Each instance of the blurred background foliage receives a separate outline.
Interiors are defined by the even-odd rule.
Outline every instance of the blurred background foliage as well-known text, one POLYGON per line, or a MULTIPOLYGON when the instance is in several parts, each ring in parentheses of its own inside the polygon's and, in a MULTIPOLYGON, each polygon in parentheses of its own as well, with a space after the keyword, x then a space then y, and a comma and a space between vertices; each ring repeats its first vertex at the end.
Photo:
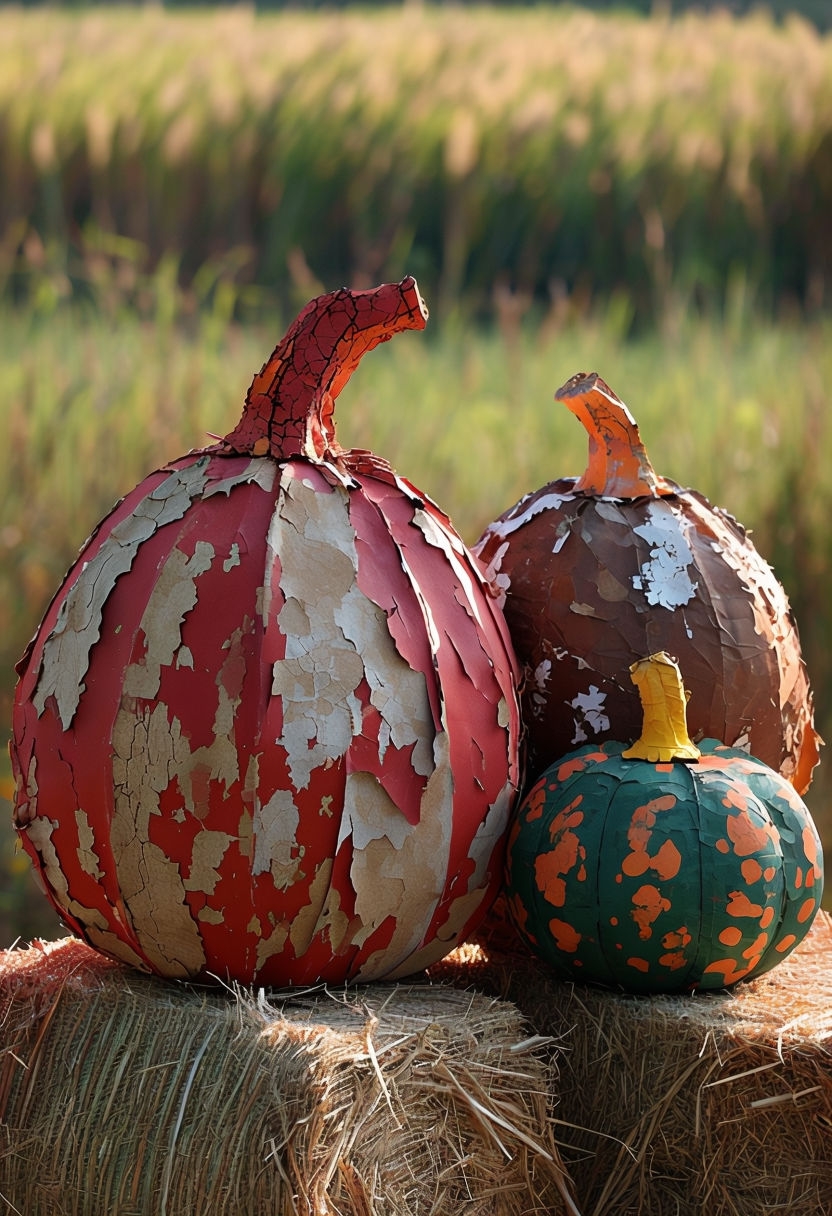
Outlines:
MULTIPOLYGON (((829 4, 808 1, 740 15, 752 6, 606 5, 496 8, 389 6, 261 13, 253 7, 0 8, 0 419, 0 730, 8 734, 15 663, 80 543, 117 497, 151 469, 234 424, 249 382, 297 310, 317 291, 416 275, 434 315, 425 335, 403 335, 368 359, 338 404, 340 441, 373 447, 442 504, 468 542, 524 492, 585 467, 585 437, 570 415, 551 404, 554 389, 578 369, 597 368, 634 410, 658 471, 699 489, 742 519, 787 587, 800 627, 822 732, 832 739, 832 531, 832 453, 827 388, 832 378, 832 40, 829 4)), ((0 848, 0 932, 3 942, 58 930, 8 829, 0 848)), ((832 848, 825 765, 806 798, 832 848)), ((9 766, 0 767, 0 807, 10 812, 9 766)))

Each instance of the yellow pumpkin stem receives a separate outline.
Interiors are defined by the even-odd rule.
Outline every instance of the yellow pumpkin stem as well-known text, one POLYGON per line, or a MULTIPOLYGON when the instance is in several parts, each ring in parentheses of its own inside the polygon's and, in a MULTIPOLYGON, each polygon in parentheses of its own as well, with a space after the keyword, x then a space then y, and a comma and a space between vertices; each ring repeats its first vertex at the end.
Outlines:
POLYGON ((596 373, 581 373, 574 376, 556 392, 555 399, 564 403, 583 425, 589 437, 589 459, 586 471, 576 483, 575 490, 595 496, 625 499, 646 496, 663 496, 676 493, 679 487, 658 475, 653 468, 639 434, 638 427, 628 408, 596 373))
POLYGON ((687 696, 679 667, 667 652, 658 652, 631 665, 630 670, 631 678, 637 687, 644 714, 641 736, 632 747, 622 753, 622 757, 659 762, 677 760, 692 762, 697 760, 701 753, 689 738, 686 720, 687 696))

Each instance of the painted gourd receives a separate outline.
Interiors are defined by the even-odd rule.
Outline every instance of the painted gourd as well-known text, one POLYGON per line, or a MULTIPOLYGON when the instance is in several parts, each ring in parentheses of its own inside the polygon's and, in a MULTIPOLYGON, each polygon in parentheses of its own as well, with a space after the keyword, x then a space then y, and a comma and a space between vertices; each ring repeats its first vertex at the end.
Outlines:
POLYGON ((642 655, 664 650, 679 659, 691 695, 688 716, 692 737, 713 737, 750 752, 789 779, 800 794, 807 790, 818 754, 811 695, 796 628, 783 588, 736 520, 692 490, 685 490, 655 474, 628 409, 596 374, 574 376, 556 395, 584 425, 589 439, 589 467, 580 479, 564 478, 528 495, 487 528, 473 549, 498 589, 524 679, 521 708, 528 741, 528 773, 537 773, 573 747, 636 734, 640 715, 637 695, 619 676, 642 655))
POLYGON ((414 972, 447 953, 482 917, 501 880, 507 816, 519 784, 516 673, 505 624, 474 560, 439 509, 376 456, 339 447, 333 429, 333 401, 364 353, 402 329, 424 327, 427 313, 413 279, 367 291, 335 291, 308 304, 251 385, 241 422, 228 436, 149 475, 100 525, 62 585, 19 669, 12 754, 17 783, 15 824, 52 901, 69 927, 101 951, 163 976, 281 985, 368 980, 414 972))
POLYGON ((635 663, 631 670, 643 702, 644 724, 641 737, 632 748, 616 742, 576 750, 549 767, 521 803, 511 828, 507 856, 506 896, 511 917, 522 938, 563 977, 615 986, 634 992, 662 992, 725 987, 763 973, 785 958, 807 933, 820 904, 823 882, 822 844, 808 810, 789 782, 753 757, 709 739, 693 746, 684 723, 686 699, 678 666, 663 652, 635 663))

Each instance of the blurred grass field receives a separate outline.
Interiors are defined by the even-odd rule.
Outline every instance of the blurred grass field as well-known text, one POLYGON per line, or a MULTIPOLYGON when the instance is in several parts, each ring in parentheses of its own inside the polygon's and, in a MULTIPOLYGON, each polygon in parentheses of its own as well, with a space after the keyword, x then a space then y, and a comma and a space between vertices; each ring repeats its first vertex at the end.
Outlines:
MULTIPOLYGON (((434 314, 426 334, 404 334, 369 356, 338 402, 340 442, 375 449, 441 504, 467 541, 530 488, 584 469, 587 442, 577 422, 551 398, 575 371, 597 369, 634 411, 657 471, 702 491, 748 526, 790 593, 814 687, 819 729, 832 740, 832 438, 827 386, 832 382, 832 319, 825 308, 832 263, 832 42, 803 23, 690 16, 678 22, 572 12, 389 12, 256 18, 248 11, 177 15, 101 10, 79 14, 3 11, 0 44, 0 608, 0 732, 8 734, 15 663, 80 544, 116 499, 150 470, 236 422, 248 384, 300 306, 319 290, 417 275, 434 314)), ((57 929, 8 830, 0 839, 0 943, 57 929)), ((807 800, 832 851, 831 785, 823 763, 807 800)), ((11 788, 5 759, 0 766, 0 813, 9 816, 11 788)))
POLYGON ((246 7, 173 13, 151 6, 73 11, 3 9, 0 49, 0 291, 19 297, 32 259, 44 256, 79 289, 91 232, 113 233, 140 243, 153 265, 173 255, 186 279, 217 256, 243 250, 242 280, 284 290, 307 268, 325 282, 369 283, 398 278, 405 263, 444 312, 462 299, 482 311, 500 277, 541 296, 566 288, 596 297, 624 288, 642 321, 661 316, 672 297, 722 305, 727 281, 738 269, 766 308, 798 299, 817 309, 827 300, 832 278, 832 236, 828 220, 832 196, 832 39, 795 16, 776 26, 763 12, 740 20, 721 12, 646 19, 622 13, 605 16, 568 7, 434 9, 417 5, 377 10, 261 15, 246 7))

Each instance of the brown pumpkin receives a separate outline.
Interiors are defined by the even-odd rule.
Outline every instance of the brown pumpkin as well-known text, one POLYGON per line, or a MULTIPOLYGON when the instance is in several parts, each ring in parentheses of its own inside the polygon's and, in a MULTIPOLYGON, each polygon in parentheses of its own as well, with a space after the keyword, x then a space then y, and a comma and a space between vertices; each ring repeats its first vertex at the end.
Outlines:
POLYGON ((784 590, 739 523, 694 490, 685 489, 655 473, 629 410, 596 373, 580 373, 555 394, 585 426, 589 441, 589 463, 583 477, 557 480, 526 496, 487 528, 474 549, 498 589, 517 655, 526 672, 522 708, 528 743, 528 772, 533 776, 573 747, 637 735, 642 715, 637 693, 621 676, 642 655, 666 650, 681 663, 690 695, 687 720, 694 738, 712 737, 752 753, 804 793, 810 782, 820 741, 814 729, 812 698, 795 625, 784 590))

